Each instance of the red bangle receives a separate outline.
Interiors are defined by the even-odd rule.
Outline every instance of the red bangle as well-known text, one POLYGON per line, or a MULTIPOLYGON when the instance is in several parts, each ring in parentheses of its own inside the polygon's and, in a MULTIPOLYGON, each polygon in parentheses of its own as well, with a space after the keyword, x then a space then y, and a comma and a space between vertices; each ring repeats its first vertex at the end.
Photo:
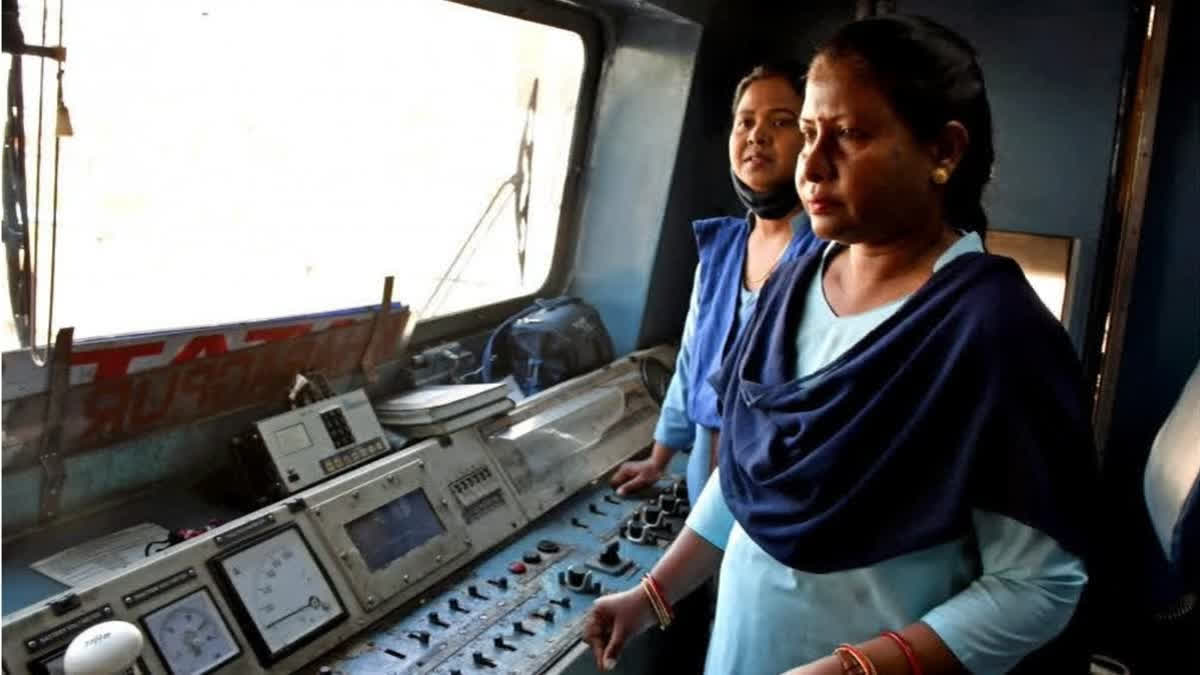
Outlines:
POLYGON ((847 644, 842 644, 836 649, 842 650, 850 654, 859 665, 862 670, 868 675, 877 675, 878 673, 874 664, 862 651, 851 645, 847 644))
POLYGON ((661 587, 651 574, 647 573, 645 578, 651 586, 653 591, 657 597, 666 613, 668 618, 673 621, 674 617, 673 610, 661 588, 661 587))
POLYGON ((913 649, 906 639, 898 633, 894 631, 885 631, 882 635, 894 641, 903 653, 908 664, 912 675, 923 675, 923 671, 913 649))

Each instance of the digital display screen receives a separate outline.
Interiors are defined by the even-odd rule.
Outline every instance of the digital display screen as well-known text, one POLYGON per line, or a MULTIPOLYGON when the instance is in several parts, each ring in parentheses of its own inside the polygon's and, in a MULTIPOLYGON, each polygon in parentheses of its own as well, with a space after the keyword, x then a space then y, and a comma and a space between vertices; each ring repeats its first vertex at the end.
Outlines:
POLYGON ((370 571, 380 570, 445 531, 423 490, 418 489, 388 503, 367 514, 347 523, 345 527, 350 538, 360 552, 370 571))
POLYGON ((296 424, 275 432, 276 439, 282 447, 284 453, 291 453, 312 446, 312 441, 303 424, 296 424))

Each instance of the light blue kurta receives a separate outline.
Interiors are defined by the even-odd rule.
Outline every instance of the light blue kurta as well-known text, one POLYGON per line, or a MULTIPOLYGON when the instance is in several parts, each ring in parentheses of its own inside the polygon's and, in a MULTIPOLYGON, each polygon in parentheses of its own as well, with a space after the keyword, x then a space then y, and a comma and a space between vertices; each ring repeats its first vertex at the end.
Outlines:
MULTIPOLYGON (((690 502, 696 502, 708 477, 711 451, 711 437, 707 430, 696 424, 688 414, 687 403, 689 396, 686 374, 691 365, 696 322, 700 304, 697 295, 701 271, 699 263, 696 269, 674 375, 669 385, 654 434, 655 441, 676 451, 691 451, 687 467, 687 483, 690 502)), ((759 294, 757 290, 749 291, 741 285, 732 333, 735 339, 752 318, 759 294)), ((802 215, 792 220, 793 234, 802 227, 808 227, 807 217, 802 215)))
MULTIPOLYGON (((974 535, 862 568, 827 574, 802 573, 778 562, 751 540, 729 512, 721 492, 719 476, 714 474, 695 503, 687 526, 724 551, 716 617, 706 663, 707 674, 775 674, 829 655, 839 643, 864 641, 887 629, 898 629, 920 619, 930 626, 972 673, 1001 673, 1062 630, 1072 614, 1087 578, 1081 562, 1060 548, 1049 536, 1005 516, 981 511, 973 513, 974 535)), ((832 312, 824 296, 820 275, 816 275, 806 299, 805 311, 797 330, 797 377, 816 371, 842 354, 903 305, 904 299, 859 315, 839 317, 832 312)), ((935 269, 962 253, 983 250, 978 235, 963 236, 936 262, 935 269)))

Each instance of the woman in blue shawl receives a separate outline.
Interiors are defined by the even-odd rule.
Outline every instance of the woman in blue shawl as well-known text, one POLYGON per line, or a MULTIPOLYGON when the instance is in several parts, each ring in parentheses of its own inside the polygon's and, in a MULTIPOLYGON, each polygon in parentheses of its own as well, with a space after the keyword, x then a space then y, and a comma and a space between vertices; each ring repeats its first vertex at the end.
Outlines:
POLYGON ((890 15, 848 24, 820 49, 809 68, 800 125, 804 141, 795 179, 816 235, 831 242, 820 252, 781 266, 762 290, 757 312, 712 380, 720 401, 719 463, 675 542, 638 589, 599 598, 583 631, 601 668, 611 668, 627 639, 655 623, 670 624, 671 605, 720 569, 720 589, 705 672, 806 675, 1004 673, 1062 631, 1074 612, 1087 577, 1081 561, 1092 452, 1088 397, 1070 341, 1011 260, 986 254, 981 243, 987 222, 980 200, 993 163, 991 115, 981 70, 972 47, 957 34, 927 19, 890 15))
POLYGON ((699 258, 677 364, 654 435, 655 442, 649 459, 626 463, 615 472, 611 482, 622 495, 656 482, 675 451, 691 450, 687 473, 689 498, 697 499, 713 465, 712 435, 720 425, 715 389, 707 382, 752 314, 761 287, 778 266, 811 251, 817 245, 795 189, 793 177, 802 140, 797 122, 802 102, 804 66, 793 61, 759 65, 738 83, 733 102, 733 122, 728 143, 732 182, 737 195, 749 212, 746 218, 720 217, 693 223, 699 258))

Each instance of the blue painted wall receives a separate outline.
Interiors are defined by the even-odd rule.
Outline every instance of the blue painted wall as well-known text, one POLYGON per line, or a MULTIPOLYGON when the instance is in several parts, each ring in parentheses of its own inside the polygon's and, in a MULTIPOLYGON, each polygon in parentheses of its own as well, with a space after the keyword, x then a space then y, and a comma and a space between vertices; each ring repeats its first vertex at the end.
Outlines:
POLYGON ((989 0, 899 0, 898 11, 927 15, 962 33, 978 49, 994 115, 996 155, 994 177, 985 194, 985 206, 994 229, 1072 237, 1077 239, 1075 280, 1066 323, 1078 350, 1082 349, 1114 149, 1125 42, 1131 16, 1129 0, 1047 0, 1012 2, 989 0))

